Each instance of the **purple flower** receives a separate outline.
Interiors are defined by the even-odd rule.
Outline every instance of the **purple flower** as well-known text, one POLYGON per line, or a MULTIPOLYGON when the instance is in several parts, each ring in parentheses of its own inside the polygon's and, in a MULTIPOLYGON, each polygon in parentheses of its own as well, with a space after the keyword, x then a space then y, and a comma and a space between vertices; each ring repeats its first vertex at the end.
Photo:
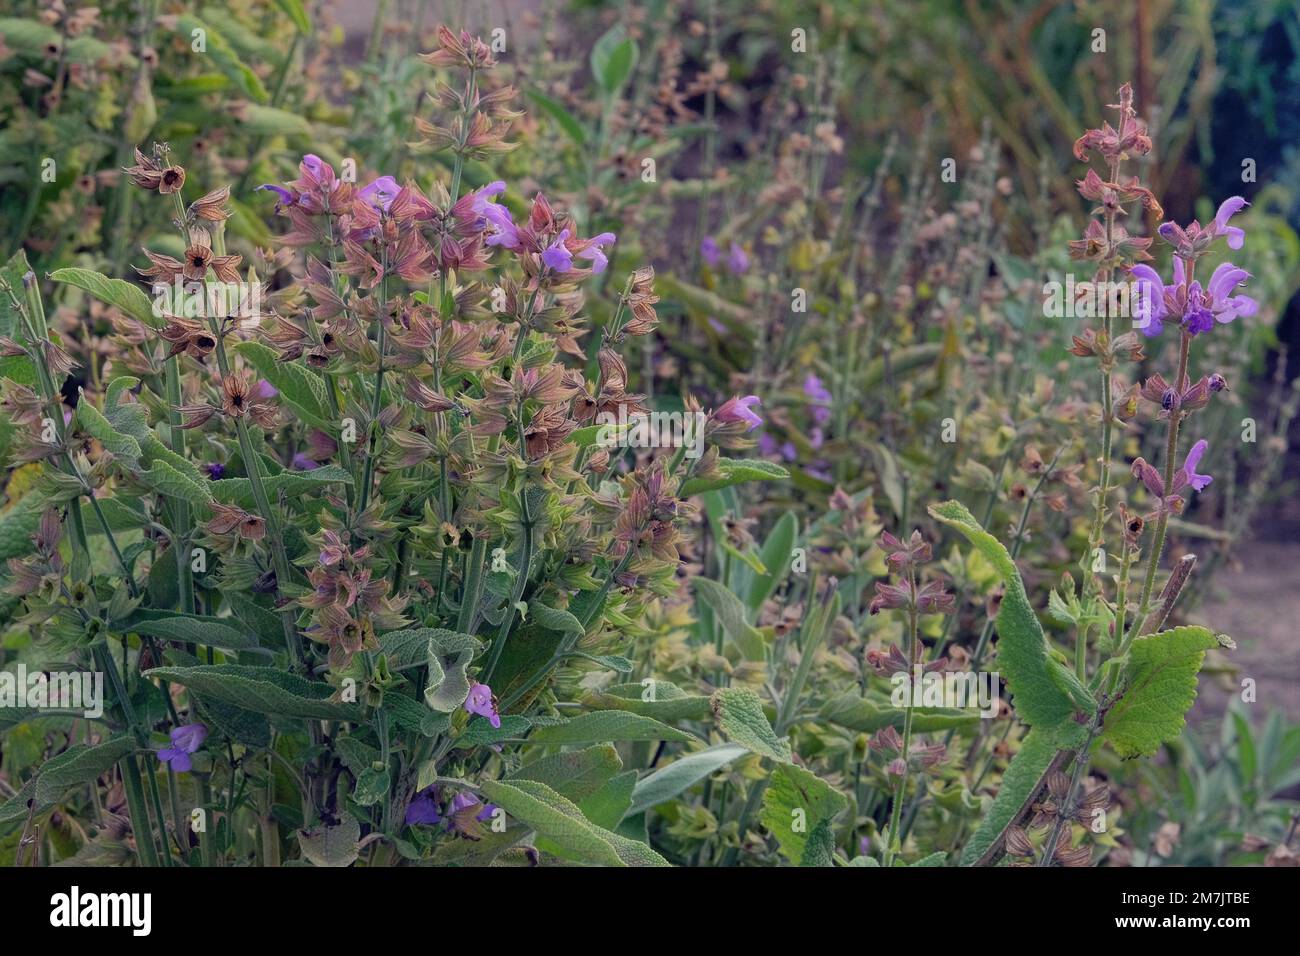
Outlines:
POLYGON ((405 825, 417 824, 434 825, 442 821, 438 809, 437 792, 435 786, 431 785, 415 795, 408 807, 405 817, 405 825))
POLYGON ((319 463, 304 452, 298 452, 293 457, 291 463, 291 468, 299 471, 313 470, 320 467, 319 463))
POLYGON ((788 441, 782 445, 780 450, 783 458, 787 461, 792 462, 797 459, 798 453, 795 445, 792 442, 788 441))
POLYGON ((613 244, 616 240, 615 234, 611 232, 604 232, 588 240, 588 245, 578 253, 579 258, 583 258, 592 262, 592 272, 598 274, 603 272, 608 264, 608 259, 604 252, 602 247, 613 244))
POLYGON ((300 165, 303 169, 307 170, 312 176, 319 178, 325 166, 323 160, 318 156, 314 154, 305 154, 300 165))
POLYGON ((832 401, 832 395, 817 375, 810 373, 806 376, 803 386, 804 393, 811 401, 828 403, 832 401))
POLYGON ((392 175, 386 175, 377 178, 359 191, 358 196, 380 210, 387 212, 393 200, 400 190, 400 186, 392 175))
POLYGON ((734 274, 739 275, 747 271, 749 267, 749 259, 743 248, 738 244, 733 242, 730 247, 727 262, 728 269, 734 274))
MULTIPOLYGON (((1163 330, 1163 320, 1167 313, 1164 297, 1165 288, 1159 275, 1151 266, 1144 264, 1134 265, 1131 272, 1137 294, 1133 306, 1134 327, 1149 337, 1158 336, 1163 330)), ((1175 262, 1181 267, 1181 261, 1175 256, 1175 262)))
POLYGON ((501 728, 501 722, 491 689, 488 685, 476 682, 471 687, 469 694, 464 704, 464 708, 468 713, 481 716, 487 719, 492 727, 497 729, 501 728))
POLYGON ((776 453, 778 446, 776 439, 769 434, 765 432, 758 437, 758 449, 761 455, 768 457, 776 453))
POLYGON ((572 269, 572 256, 565 244, 570 234, 570 230, 564 229, 551 245, 541 253, 542 264, 553 271, 560 273, 566 273, 572 269))
POLYGON ((753 406, 760 404, 760 398, 754 394, 742 398, 732 397, 714 412, 715 419, 723 424, 748 423, 747 432, 763 425, 763 419, 752 410, 753 406))
POLYGON ((1149 337, 1160 335, 1166 318, 1177 318, 1188 334, 1195 335, 1210 331, 1216 322, 1223 324, 1254 315, 1258 309, 1258 302, 1250 296, 1234 293, 1238 286, 1251 276, 1248 272, 1230 263, 1218 265, 1205 287, 1198 280, 1187 284, 1185 268, 1181 257, 1174 256, 1174 285, 1166 287, 1154 269, 1144 263, 1134 266, 1131 272, 1137 292, 1134 305, 1134 326, 1149 337))
POLYGON ((219 480, 225 476, 225 468, 224 464, 217 462, 213 462, 203 466, 209 477, 213 480, 219 480))
POLYGON ((1228 220, 1242 209, 1250 204, 1243 198, 1236 195, 1224 201, 1219 207, 1213 224, 1216 234, 1226 235, 1229 248, 1235 250, 1242 248, 1244 241, 1244 230, 1228 225, 1228 220))
POLYGON ((706 236, 700 243, 700 254, 704 261, 711 267, 716 267, 720 260, 720 249, 716 241, 711 237, 706 236))
POLYGON ((1213 481, 1212 476, 1199 474, 1195 470, 1208 447, 1208 443, 1203 439, 1196 442, 1189 451, 1185 459, 1184 465, 1175 478, 1175 488, 1189 485, 1197 491, 1202 491, 1213 481))
POLYGON ((820 449, 824 443, 824 433, 822 427, 815 426, 809 430, 809 443, 813 449, 820 449))
POLYGON ((265 401, 275 398, 279 394, 278 390, 266 379, 259 379, 252 390, 252 397, 258 400, 265 401))
POLYGON ((495 197, 505 191, 507 185, 502 181, 495 181, 483 187, 475 193, 471 206, 471 211, 482 220, 482 224, 487 234, 485 244, 489 246, 498 246, 513 250, 520 247, 518 231, 507 208, 495 202, 495 197))
POLYGON ((170 733, 171 746, 158 751, 157 755, 161 763, 166 764, 174 771, 180 773, 189 772, 192 767, 190 755, 197 751, 208 735, 208 729, 202 724, 188 724, 173 729, 170 733))
POLYGON ((254 191, 268 190, 277 194, 277 206, 292 206, 297 202, 298 198, 294 192, 281 186, 273 184, 263 184, 256 187, 254 191))
POLYGON ((1216 322, 1228 323, 1239 317, 1246 318, 1254 315, 1258 309, 1258 301, 1247 295, 1232 295, 1237 286, 1251 277, 1247 271, 1226 262, 1219 265, 1212 275, 1206 288, 1209 295, 1211 311, 1216 322))

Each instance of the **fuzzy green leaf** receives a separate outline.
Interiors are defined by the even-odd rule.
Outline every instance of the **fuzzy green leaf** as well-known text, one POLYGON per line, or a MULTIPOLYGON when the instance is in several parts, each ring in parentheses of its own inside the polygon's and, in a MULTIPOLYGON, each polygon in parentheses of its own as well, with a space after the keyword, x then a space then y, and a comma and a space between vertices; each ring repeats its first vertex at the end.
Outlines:
POLYGON ((172 666, 154 668, 144 675, 180 684, 203 696, 209 696, 246 709, 261 713, 307 719, 360 721, 363 717, 363 710, 357 705, 330 702, 333 690, 328 684, 309 681, 276 668, 225 664, 221 665, 172 666))
POLYGON ((932 518, 957 529, 991 563, 1003 582, 1005 591, 996 621, 998 635, 997 662, 1002 675, 1006 677, 1018 716, 1031 726, 1059 729, 1071 721, 1076 712, 1096 713, 1095 701, 1073 672, 1050 656, 1046 637, 1029 601, 1018 570, 1004 546, 983 529, 963 505, 954 500, 928 508, 932 518))
POLYGON ((609 743, 601 743, 580 750, 566 751, 543 757, 524 766, 506 778, 508 783, 526 779, 542 783, 576 804, 597 792, 612 777, 622 769, 622 762, 615 747, 609 743))
POLYGON ((815 849, 811 837, 819 827, 828 830, 834 818, 848 807, 848 798, 812 773, 792 764, 779 764, 773 770, 769 784, 763 796, 763 808, 760 819, 764 827, 776 837, 781 853, 794 865, 808 865, 822 861, 814 852, 815 860, 807 860, 808 851, 815 849))
POLYGON ((793 759, 789 739, 778 738, 764 713, 760 699, 754 692, 745 688, 732 687, 719 689, 710 697, 710 705, 723 735, 728 741, 738 744, 755 753, 783 763, 788 763, 793 759))
MULTIPOLYGON (((322 489, 326 485, 334 483, 352 484, 352 475, 342 468, 334 465, 326 465, 309 471, 284 473, 263 477, 263 484, 270 499, 274 504, 281 494, 291 499, 322 489)), ((235 504, 247 510, 256 507, 250 481, 246 478, 231 478, 210 482, 213 496, 224 503, 235 504)))
POLYGON ((256 368, 260 375, 279 391, 279 399, 293 409, 302 421, 332 435, 339 426, 329 408, 325 382, 320 377, 303 366, 290 362, 281 362, 274 351, 258 342, 246 341, 237 344, 234 349, 256 368))
POLYGON ((1132 644, 1124 674, 1124 693, 1106 716, 1102 735, 1123 758, 1154 755, 1161 745, 1179 737, 1185 725, 1185 715, 1197 696, 1198 675, 1206 651, 1219 645, 1212 632, 1202 627, 1184 626, 1136 639, 1132 644))
POLYGON ((1001 835, 1030 797, 1057 753, 1056 743, 1050 730, 1045 728, 1033 728, 1023 739, 1019 750, 1003 774, 999 791, 975 833, 963 849, 961 860, 963 867, 977 862, 1001 835))
POLYGON ((669 726, 655 719, 624 711, 610 710, 583 714, 564 723, 535 729, 529 737, 530 743, 559 744, 573 744, 614 741, 674 741, 687 742, 697 740, 693 735, 669 726))
POLYGON ((120 309, 129 316, 152 328, 161 328, 165 321, 155 313, 153 303, 138 286, 125 280, 107 277, 93 270, 81 268, 62 268, 48 274, 52 280, 77 287, 104 302, 120 309))
POLYGON ((536 781, 517 780, 513 781, 485 781, 481 786, 483 794, 492 802, 504 809, 509 816, 522 821, 548 840, 559 854, 576 861, 607 866, 668 866, 668 862, 647 846, 597 826, 585 817, 577 806, 544 784, 536 781))
POLYGON ((646 683, 629 683, 612 685, 603 689, 589 692, 582 699, 583 705, 594 709, 627 711, 663 721, 688 720, 702 720, 710 714, 710 702, 708 696, 689 694, 671 682, 652 679, 647 679, 646 683))

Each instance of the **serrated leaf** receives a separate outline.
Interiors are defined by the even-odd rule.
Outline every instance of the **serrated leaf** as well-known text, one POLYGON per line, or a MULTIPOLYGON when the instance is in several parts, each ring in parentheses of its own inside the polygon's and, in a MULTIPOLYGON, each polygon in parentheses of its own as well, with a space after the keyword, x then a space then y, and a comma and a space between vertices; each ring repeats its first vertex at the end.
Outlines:
POLYGON ((928 508, 931 517, 958 530, 991 562, 1004 584, 1004 592, 996 622, 998 636, 997 661, 1000 673, 1007 679, 1017 715, 1032 727, 1059 728, 1072 721, 1075 712, 1096 713, 1095 701, 1073 672, 1051 657, 1045 635, 1030 603, 1018 570, 1004 546, 983 529, 963 505, 954 500, 928 508))
POLYGON ((137 477, 142 484, 167 497, 179 498, 199 506, 206 506, 212 499, 206 487, 165 461, 157 459, 150 468, 139 473, 137 477))
POLYGON ((700 751, 688 754, 657 770, 636 783, 628 813, 633 814, 640 813, 677 796, 733 761, 749 754, 750 750, 738 744, 720 744, 700 751))
MULTIPOLYGON (((283 473, 263 477, 262 482, 270 499, 274 503, 282 494, 290 500, 311 492, 320 491, 324 486, 335 483, 351 485, 353 481, 351 474, 339 466, 326 465, 308 471, 283 473)), ((224 503, 237 505, 246 509, 255 508, 255 503, 250 480, 246 478, 231 478, 209 482, 213 497, 224 503)))
POLYGON ((1123 673, 1124 689, 1122 695, 1105 717, 1102 736, 1124 758, 1154 755, 1161 745, 1177 738, 1185 727, 1185 715, 1197 696, 1198 676, 1206 651, 1220 645, 1213 633, 1204 627, 1183 626, 1135 639, 1130 649, 1128 662, 1123 673))
POLYGON ((1022 741, 1020 748, 1003 774, 999 790, 991 806, 982 818, 979 827, 962 850, 961 865, 968 866, 977 862, 1001 835, 1029 799, 1057 753, 1057 747, 1050 728, 1032 728, 1022 741))
POLYGON ((781 853, 794 865, 831 865, 825 853, 824 837, 828 836, 833 819, 848 807, 848 798, 812 773, 792 764, 778 764, 773 770, 763 798, 763 808, 759 822, 776 837, 781 853), (812 838, 821 828, 823 836, 822 843, 812 838), (807 859, 810 850, 814 850, 814 860, 807 859))
POLYGON ((535 728, 528 738, 530 743, 551 744, 580 744, 611 741, 670 741, 689 742, 697 739, 694 735, 669 726, 655 719, 624 711, 611 710, 586 713, 560 724, 535 728))
POLYGON ((527 764, 506 778, 507 782, 530 780, 542 783, 573 802, 578 803, 600 790, 605 783, 622 769, 622 762, 615 747, 608 743, 601 743, 579 750, 566 751, 546 756, 527 764))
POLYGON ((108 770, 121 758, 134 751, 136 742, 128 736, 123 736, 95 746, 76 745, 48 761, 37 776, 34 794, 38 807, 46 808, 58 802, 69 789, 92 782, 108 770))
POLYGON ((719 689, 710 698, 711 709, 717 720, 719 728, 727 740, 740 745, 753 752, 782 763, 788 763, 793 759, 789 739, 778 738, 763 710, 761 700, 754 692, 745 688, 732 687, 719 689))
POLYGON ((138 320, 151 328, 160 328, 165 324, 161 316, 155 314, 153 303, 137 285, 121 279, 111 278, 93 270, 81 268, 61 268, 49 274, 50 279, 79 288, 105 303, 117 307, 129 316, 138 320))
POLYGON ((363 709, 354 704, 335 703, 328 700, 334 691, 329 685, 310 681, 276 668, 226 664, 218 665, 174 666, 155 668, 144 674, 185 686, 202 696, 209 696, 255 712, 306 719, 361 721, 364 715, 363 709))
POLYGON ((339 427, 330 410, 324 381, 319 376, 302 366, 292 362, 281 362, 274 351, 258 342, 246 341, 233 346, 235 350, 254 366, 260 375, 279 391, 279 399, 291 407, 303 421, 329 434, 333 434, 339 427))
POLYGON ((142 455, 142 448, 135 438, 117 431, 98 409, 83 397, 78 404, 74 414, 75 427, 100 441, 104 448, 132 468, 142 455))
POLYGON ((667 861, 643 843, 628 839, 594 824, 585 817, 577 806, 544 784, 535 781, 519 780, 510 782, 489 780, 480 784, 483 794, 513 818, 522 821, 551 843, 560 855, 582 862, 608 866, 668 866, 667 861))
POLYGON ((257 639, 234 626, 238 621, 190 616, 177 615, 130 621, 125 627, 140 634, 187 643, 197 644, 230 650, 243 650, 259 646, 257 639))

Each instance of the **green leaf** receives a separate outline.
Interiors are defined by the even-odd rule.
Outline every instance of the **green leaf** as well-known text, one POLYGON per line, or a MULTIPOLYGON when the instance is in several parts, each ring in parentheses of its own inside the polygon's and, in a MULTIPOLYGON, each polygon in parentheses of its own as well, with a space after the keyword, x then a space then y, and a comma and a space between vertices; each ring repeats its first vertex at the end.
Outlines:
MULTIPOLYGON (((578 802, 579 807, 585 817, 598 826, 608 830, 617 830, 620 824, 628 813, 637 779, 637 771, 629 770, 613 776, 596 792, 578 802)), ((642 838, 640 842, 649 842, 642 838)))
POLYGON ((44 504, 39 494, 27 493, 0 516, 0 560, 30 554, 33 550, 31 536, 35 533, 44 509, 44 504))
POLYGON ((244 650, 259 646, 256 637, 238 629, 236 620, 178 614, 166 614, 139 620, 128 620, 124 626, 125 630, 168 640, 197 644, 230 650, 244 650))
POLYGON ((140 321, 150 328, 160 328, 165 324, 161 316, 155 314, 153 303, 138 286, 125 280, 107 277, 93 270, 81 268, 62 268, 49 274, 49 279, 77 287, 106 303, 118 308, 131 317, 140 321))
POLYGON ((280 361, 273 350, 254 340, 237 343, 234 349, 256 368, 260 375, 279 391, 279 399, 291 407, 304 422, 332 435, 339 427, 330 410, 324 381, 316 374, 296 363, 280 361))
POLYGON ((745 607, 738 598, 725 586, 708 578, 695 577, 693 583, 696 594, 714 612, 715 618, 747 661, 761 661, 765 659, 766 646, 761 633, 747 621, 745 607))
POLYGON ((422 702, 397 692, 390 692, 384 695, 383 709, 393 723, 408 731, 428 738, 445 732, 449 729, 450 721, 447 714, 436 712, 432 710, 422 702))
MULTIPOLYGON (((820 708, 819 717, 824 720, 858 732, 874 733, 889 725, 901 731, 904 726, 907 709, 882 704, 849 691, 831 699, 820 708)), ((918 733, 973 727, 981 720, 978 712, 952 708, 914 707, 913 712, 913 730, 918 733)))
POLYGON ((128 736, 123 736, 95 746, 76 745, 48 761, 41 770, 36 781, 35 796, 38 807, 54 806, 71 788, 91 783, 107 771, 121 758, 135 750, 134 740, 128 736))
POLYGON ((331 825, 323 825, 307 830, 300 830, 297 834, 304 858, 317 867, 346 867, 355 862, 359 854, 360 827, 356 819, 344 811, 338 823, 331 825))
POLYGON ((530 743, 549 744, 581 744, 612 741, 672 741, 689 742, 697 739, 691 734, 666 725, 655 719, 624 711, 611 710, 586 713, 560 724, 536 728, 528 738, 530 743))
POLYGON ((494 728, 488 720, 482 717, 475 717, 455 740, 454 745, 457 749, 467 749, 472 747, 489 745, 507 739, 523 737, 533 724, 529 719, 520 715, 500 715, 501 724, 500 728, 494 728))
POLYGON ((504 832, 486 831, 478 840, 456 839, 441 842, 434 852, 432 860, 435 866, 482 867, 491 865, 496 858, 522 840, 531 830, 523 825, 508 826, 504 832))
POLYGON ((256 603, 250 597, 238 592, 228 592, 224 596, 234 617, 249 632, 257 636, 259 643, 269 646, 283 646, 285 641, 284 624, 277 613, 256 603))
MULTIPOLYGON (((271 501, 275 502, 281 494, 290 499, 321 490, 324 486, 334 483, 352 484, 353 480, 351 474, 339 466, 327 465, 303 472, 287 472, 263 477, 262 482, 271 501)), ((213 496, 223 503, 234 504, 246 509, 256 508, 250 480, 246 478, 232 478, 210 482, 213 496)))
POLYGON ((957 529, 988 559, 1004 583, 1004 592, 996 622, 998 635, 997 660, 1000 672, 1006 677, 1017 713, 1028 725, 1067 730, 1079 728, 1072 719, 1076 712, 1096 713, 1095 701, 1073 672, 1051 657, 1046 637, 1029 601, 1019 573, 1005 547, 979 525, 963 505, 954 500, 928 508, 932 518, 957 529))
POLYGON ((430 640, 434 641, 437 647, 460 645, 465 637, 474 641, 477 647, 477 639, 450 630, 438 628, 413 628, 397 631, 391 631, 379 636, 378 641, 381 652, 387 655, 391 667, 397 669, 428 662, 430 640))
POLYGON ((577 651, 571 651, 568 656, 574 658, 589 660, 605 668, 610 669, 622 674, 629 674, 634 670, 635 664, 628 659, 619 655, 593 655, 577 651))
POLYGON ((684 482, 679 492, 679 497, 685 498, 708 491, 715 490, 746 482, 766 480, 782 480, 790 477, 788 470, 777 464, 759 459, 737 459, 719 458, 716 464, 720 475, 707 478, 692 478, 684 482))
POLYGON ((524 766, 505 779, 509 782, 528 780, 542 783, 571 801, 578 803, 600 790, 605 783, 622 769, 622 762, 615 747, 609 743, 601 743, 580 750, 566 751, 546 756, 524 766))
POLYGON ((1123 758, 1154 755, 1161 745, 1177 738, 1185 727, 1185 715, 1197 696, 1198 675, 1206 651, 1219 645, 1213 633, 1204 627, 1183 626, 1136 639, 1131 646, 1123 674, 1124 692, 1106 716, 1102 735, 1123 758))
POLYGON ((480 646, 479 640, 471 635, 442 630, 439 635, 429 637, 427 644, 428 675, 424 695, 425 702, 432 710, 442 713, 451 713, 466 702, 471 686, 466 670, 480 646))
POLYGON ((137 476, 141 483, 164 496, 182 499, 199 506, 207 506, 212 499, 205 486, 163 460, 156 460, 149 469, 141 472, 137 476))
POLYGON ((583 705, 593 709, 627 711, 663 721, 690 720, 704 720, 710 713, 710 701, 707 696, 688 693, 671 682, 648 678, 643 682, 619 684, 588 692, 582 699, 583 705))
POLYGON ((757 613, 764 601, 771 596, 788 574, 793 558, 793 548, 798 532, 798 521, 793 512, 786 511, 773 527, 761 548, 760 559, 767 571, 755 575, 751 583, 748 595, 745 603, 751 613, 757 613))
POLYGON ((545 629, 565 634, 572 634, 581 635, 586 631, 580 621, 569 611, 550 607, 538 601, 534 600, 528 604, 529 617, 545 629))
POLYGON ((217 68, 248 96, 258 103, 266 103, 269 99, 266 89, 254 71, 241 60, 225 38, 202 20, 190 14, 181 14, 177 19, 177 31, 187 42, 192 44, 196 35, 195 31, 201 31, 206 47, 205 53, 217 68))
POLYGON ((638 48, 636 42, 629 36, 622 24, 615 24, 594 44, 590 57, 591 70, 597 84, 606 95, 612 97, 622 89, 632 74, 638 58, 638 48))
MULTIPOLYGON (((833 819, 848 807, 848 798, 812 773, 792 764, 778 764, 772 771, 769 784, 763 796, 763 809, 759 820, 776 838, 782 854, 794 865, 829 865, 822 854, 814 860, 808 860, 806 851, 813 849, 811 837, 820 827, 828 832, 833 819)), ((818 850, 825 849, 818 843, 818 850)))
POLYGON ((628 813, 633 814, 639 813, 672 799, 733 761, 749 754, 749 749, 738 744, 720 744, 700 751, 688 754, 657 770, 636 783, 628 813))
POLYGON ((129 467, 133 467, 142 455, 142 450, 135 438, 118 432, 106 418, 83 396, 74 413, 75 428, 99 440, 104 448, 129 467))
POLYGON ((533 89, 528 95, 543 111, 552 117, 576 145, 580 147, 585 145, 587 137, 586 131, 580 122, 559 102, 539 91, 533 89))
POLYGON ((962 850, 961 865, 970 866, 979 860, 1018 815, 1026 803, 1034 794, 1039 782, 1056 755, 1057 747, 1049 728, 1032 728, 1023 740, 1019 750, 1003 774, 999 791, 976 831, 962 850))
POLYGON ((667 861, 644 844, 628 839, 594 824, 585 817, 577 806, 544 784, 534 781, 489 781, 481 784, 482 793, 512 817, 525 823, 550 842, 561 856, 583 862, 608 866, 668 866, 667 861))
POLYGON ((276 4, 290 19, 300 34, 308 37, 312 31, 311 22, 300 0, 276 0, 276 4))
POLYGON ((207 696, 260 713, 307 719, 360 721, 364 715, 362 709, 354 704, 329 702, 334 690, 329 685, 310 681, 273 667, 259 667, 231 664, 218 665, 174 666, 154 668, 144 675, 180 684, 203 696, 207 696))
POLYGON ((710 704, 722 733, 727 740, 740 745, 753 752, 782 763, 788 763, 793 759, 789 739, 778 738, 763 710, 761 700, 754 692, 745 688, 732 687, 719 689, 710 697, 710 704))

